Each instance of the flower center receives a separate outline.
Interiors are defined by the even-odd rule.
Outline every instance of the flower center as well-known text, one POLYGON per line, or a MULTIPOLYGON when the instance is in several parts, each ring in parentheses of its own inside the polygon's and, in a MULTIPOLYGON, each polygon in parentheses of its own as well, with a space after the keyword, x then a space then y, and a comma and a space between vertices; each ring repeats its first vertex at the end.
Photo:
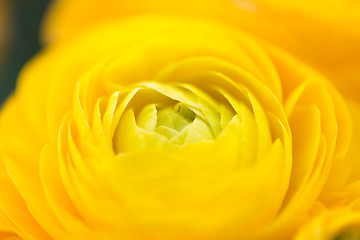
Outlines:
POLYGON ((145 148, 163 148, 172 149, 172 147, 179 147, 189 144, 194 144, 204 142, 212 142, 222 133, 236 114, 231 105, 225 97, 215 100, 211 94, 192 85, 176 84, 144 83, 137 88, 136 93, 130 93, 131 97, 128 101, 127 106, 120 119, 114 138, 114 148, 117 153, 123 152, 136 151, 145 148))
POLYGON ((207 120, 197 115, 191 108, 182 103, 178 103, 171 106, 164 106, 152 104, 143 108, 136 119, 138 126, 147 131, 164 136, 169 140, 173 140, 172 143, 177 144, 182 144, 192 142, 192 143, 199 142, 210 141, 214 139, 214 134, 207 120), (154 121, 156 124, 153 128, 149 128, 154 121), (151 116, 156 117, 155 121, 151 116))

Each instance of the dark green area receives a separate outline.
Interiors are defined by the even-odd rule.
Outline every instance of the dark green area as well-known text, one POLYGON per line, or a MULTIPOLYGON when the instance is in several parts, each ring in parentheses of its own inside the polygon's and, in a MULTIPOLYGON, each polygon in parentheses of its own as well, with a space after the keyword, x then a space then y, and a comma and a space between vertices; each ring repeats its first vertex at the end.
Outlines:
POLYGON ((20 70, 27 61, 38 52, 40 48, 39 39, 39 29, 45 8, 50 1, 48 0, 10 0, 9 2, 12 4, 13 20, 10 45, 7 51, 3 65, 0 70, 0 105, 15 88, 16 80, 20 70))
POLYGON ((334 238, 334 240, 360 240, 360 229, 351 229, 344 231, 334 238))

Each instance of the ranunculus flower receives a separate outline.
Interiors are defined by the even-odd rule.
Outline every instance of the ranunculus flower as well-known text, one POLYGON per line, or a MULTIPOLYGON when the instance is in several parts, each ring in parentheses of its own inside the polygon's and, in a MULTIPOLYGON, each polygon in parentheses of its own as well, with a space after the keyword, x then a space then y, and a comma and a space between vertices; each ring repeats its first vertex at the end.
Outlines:
MULTIPOLYGON (((360 87, 360 57, 360 30, 358 26, 360 22, 360 2, 354 1, 331 0, 303 1, 298 0, 292 1, 277 0, 273 1, 257 0, 200 0, 196 1, 184 0, 165 1, 161 0, 150 0, 145 2, 140 0, 128 1, 106 0, 105 2, 77 0, 55 0, 45 23, 44 39, 47 43, 57 39, 66 39, 104 22, 108 22, 120 19, 125 19, 132 15, 155 14, 163 13, 171 15, 193 16, 209 19, 216 19, 246 31, 279 47, 286 50, 315 68, 327 77, 345 97, 347 107, 350 111, 353 124, 352 138, 350 147, 344 160, 334 161, 330 175, 319 199, 327 210, 347 206, 359 197, 360 169, 359 159, 360 153, 360 128, 358 123, 360 119, 360 101, 359 97, 360 87)), ((317 236, 327 238, 326 232, 334 231, 318 231, 319 225, 309 223, 308 232, 313 227, 312 232, 317 236)), ((331 228, 332 224, 322 224, 323 228, 331 228)), ((355 212, 360 211, 356 207, 355 212)))
MULTIPOLYGON (((324 77, 280 50, 228 26, 208 20, 152 16, 105 24, 84 32, 71 39, 56 42, 30 62, 21 73, 16 91, 5 104, 0 115, 1 186, 0 203, 4 221, 10 223, 9 231, 14 231, 24 239, 182 239, 289 239, 302 232, 302 227, 315 214, 320 201, 333 206, 340 203, 330 191, 323 195, 324 186, 338 173, 332 168, 344 160, 351 138, 351 121, 342 97, 324 77)), ((348 201, 356 199, 358 192, 349 190, 345 192, 348 201)), ((341 233, 339 228, 329 237, 334 237, 341 233)))

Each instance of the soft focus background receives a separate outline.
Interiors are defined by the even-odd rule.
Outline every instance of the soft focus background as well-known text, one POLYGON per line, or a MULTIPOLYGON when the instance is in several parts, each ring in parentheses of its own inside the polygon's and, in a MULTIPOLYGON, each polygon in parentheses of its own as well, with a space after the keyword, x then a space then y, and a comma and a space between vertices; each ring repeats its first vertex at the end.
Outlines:
POLYGON ((0 0, 0 103, 1 105, 14 88, 18 73, 27 60, 31 58, 40 49, 39 38, 39 28, 44 11, 50 0, 0 0))

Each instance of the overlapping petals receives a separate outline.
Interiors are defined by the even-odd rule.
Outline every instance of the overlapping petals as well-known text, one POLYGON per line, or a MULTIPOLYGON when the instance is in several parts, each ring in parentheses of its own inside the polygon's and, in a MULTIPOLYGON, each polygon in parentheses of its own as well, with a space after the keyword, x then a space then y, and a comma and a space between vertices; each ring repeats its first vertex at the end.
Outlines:
POLYGON ((197 17, 220 20, 246 31, 274 44, 290 52, 300 59, 315 67, 336 82, 338 88, 347 93, 352 92, 356 95, 360 88, 358 79, 360 75, 359 70, 360 62, 358 56, 360 52, 359 44, 360 38, 360 32, 358 26, 360 22, 360 5, 358 1, 327 0, 310 1, 298 0, 289 1, 279 0, 268 1, 264 0, 200 0, 196 1, 186 0, 152 0, 144 2, 140 0, 127 1, 109 0, 103 2, 83 0, 56 0, 49 10, 44 25, 44 38, 46 43, 59 39, 70 38, 84 30, 105 22, 128 18, 130 16, 149 14, 164 14, 197 17))
POLYGON ((7 227, 26 239, 287 239, 293 236, 308 218, 327 181, 333 165, 343 160, 350 141, 351 124, 344 104, 340 96, 327 80, 277 49, 257 41, 246 35, 216 22, 155 17, 148 17, 100 26, 73 40, 55 44, 29 63, 20 77, 20 83, 15 93, 4 106, 0 120, 1 162, 1 192, 0 205, 5 218, 12 225, 7 227))

